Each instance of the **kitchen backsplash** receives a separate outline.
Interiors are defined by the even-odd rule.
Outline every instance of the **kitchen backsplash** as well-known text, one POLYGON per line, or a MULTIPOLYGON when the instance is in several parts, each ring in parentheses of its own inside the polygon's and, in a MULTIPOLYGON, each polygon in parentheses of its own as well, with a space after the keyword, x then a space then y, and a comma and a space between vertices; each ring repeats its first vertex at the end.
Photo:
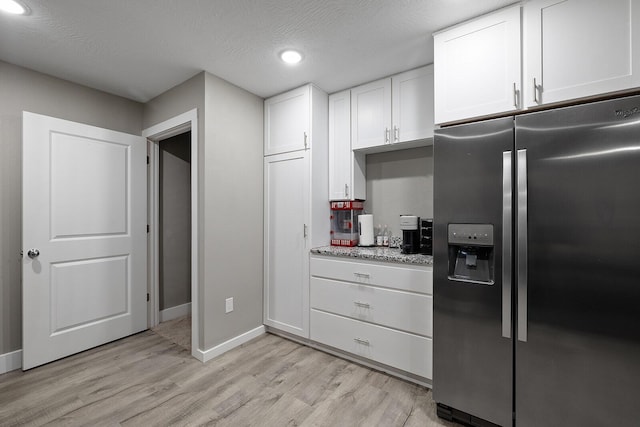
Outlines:
POLYGON ((399 216, 403 214, 411 214, 426 218, 433 218, 433 146, 422 147, 367 155, 366 160, 366 185, 367 199, 365 203, 365 212, 374 214, 374 225, 387 225, 391 231, 393 236, 401 236, 399 225, 399 216))

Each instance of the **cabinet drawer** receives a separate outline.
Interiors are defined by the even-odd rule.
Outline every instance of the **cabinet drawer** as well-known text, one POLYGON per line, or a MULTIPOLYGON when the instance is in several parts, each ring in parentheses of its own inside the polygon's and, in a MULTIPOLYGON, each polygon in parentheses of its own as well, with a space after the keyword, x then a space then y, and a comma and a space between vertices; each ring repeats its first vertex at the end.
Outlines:
POLYGON ((352 283, 340 282, 334 280, 315 277, 311 277, 311 307, 325 311, 405 331, 427 336, 432 336, 432 297, 428 295, 416 294, 395 290, 385 289, 352 283))
POLYGON ((432 267, 413 267, 357 261, 348 261, 327 257, 311 257, 310 266, 310 274, 314 276, 368 285, 372 285, 427 294, 432 294, 432 267))
POLYGON ((427 338, 327 313, 312 309, 310 322, 311 330, 311 339, 320 343, 387 365, 430 379, 432 378, 432 340, 427 338))

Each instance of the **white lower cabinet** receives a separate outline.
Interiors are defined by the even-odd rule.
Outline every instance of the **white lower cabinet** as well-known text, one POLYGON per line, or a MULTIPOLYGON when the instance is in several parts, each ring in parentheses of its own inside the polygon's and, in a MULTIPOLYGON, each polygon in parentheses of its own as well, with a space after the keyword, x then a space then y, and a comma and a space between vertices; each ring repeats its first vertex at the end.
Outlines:
POLYGON ((310 259, 310 304, 311 308, 310 323, 310 339, 317 342, 418 376, 430 381, 432 377, 432 266, 393 264, 373 261, 349 260, 324 256, 312 255, 310 259))
POLYGON ((432 379, 432 339, 391 329, 313 309, 311 309, 311 339, 338 349, 421 376, 428 379, 432 379))
POLYGON ((321 256, 311 256, 311 276, 321 277, 365 285, 370 285, 409 291, 432 295, 432 267, 385 263, 357 260, 345 260, 333 257, 321 256))
POLYGON ((315 308, 356 319, 418 334, 432 335, 432 296, 412 293, 326 279, 315 277, 311 277, 311 299, 315 308))

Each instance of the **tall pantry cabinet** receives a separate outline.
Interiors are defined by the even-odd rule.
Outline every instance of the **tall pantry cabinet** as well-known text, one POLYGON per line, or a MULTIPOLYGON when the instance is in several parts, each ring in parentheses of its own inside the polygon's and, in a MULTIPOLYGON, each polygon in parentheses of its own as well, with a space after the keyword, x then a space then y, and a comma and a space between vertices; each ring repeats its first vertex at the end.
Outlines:
POLYGON ((264 324, 269 327, 305 338, 309 338, 309 248, 329 245, 329 204, 327 199, 328 189, 328 95, 311 84, 299 88, 265 100, 264 171, 264 324))

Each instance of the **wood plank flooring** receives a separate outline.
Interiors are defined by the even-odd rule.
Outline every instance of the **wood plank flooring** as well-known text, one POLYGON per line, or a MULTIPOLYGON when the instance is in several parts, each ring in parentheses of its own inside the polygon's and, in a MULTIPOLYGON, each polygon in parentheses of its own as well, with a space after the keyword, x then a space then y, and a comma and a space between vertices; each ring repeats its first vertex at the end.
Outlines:
POLYGON ((270 334, 265 335, 204 364, 191 357, 189 351, 152 331, 141 333, 26 372, 15 371, 0 375, 0 426, 175 426, 455 426, 437 418, 430 390, 270 334))
POLYGON ((153 328, 152 331, 174 343, 186 349, 190 354, 191 350, 191 323, 192 319, 190 315, 162 322, 153 328))

